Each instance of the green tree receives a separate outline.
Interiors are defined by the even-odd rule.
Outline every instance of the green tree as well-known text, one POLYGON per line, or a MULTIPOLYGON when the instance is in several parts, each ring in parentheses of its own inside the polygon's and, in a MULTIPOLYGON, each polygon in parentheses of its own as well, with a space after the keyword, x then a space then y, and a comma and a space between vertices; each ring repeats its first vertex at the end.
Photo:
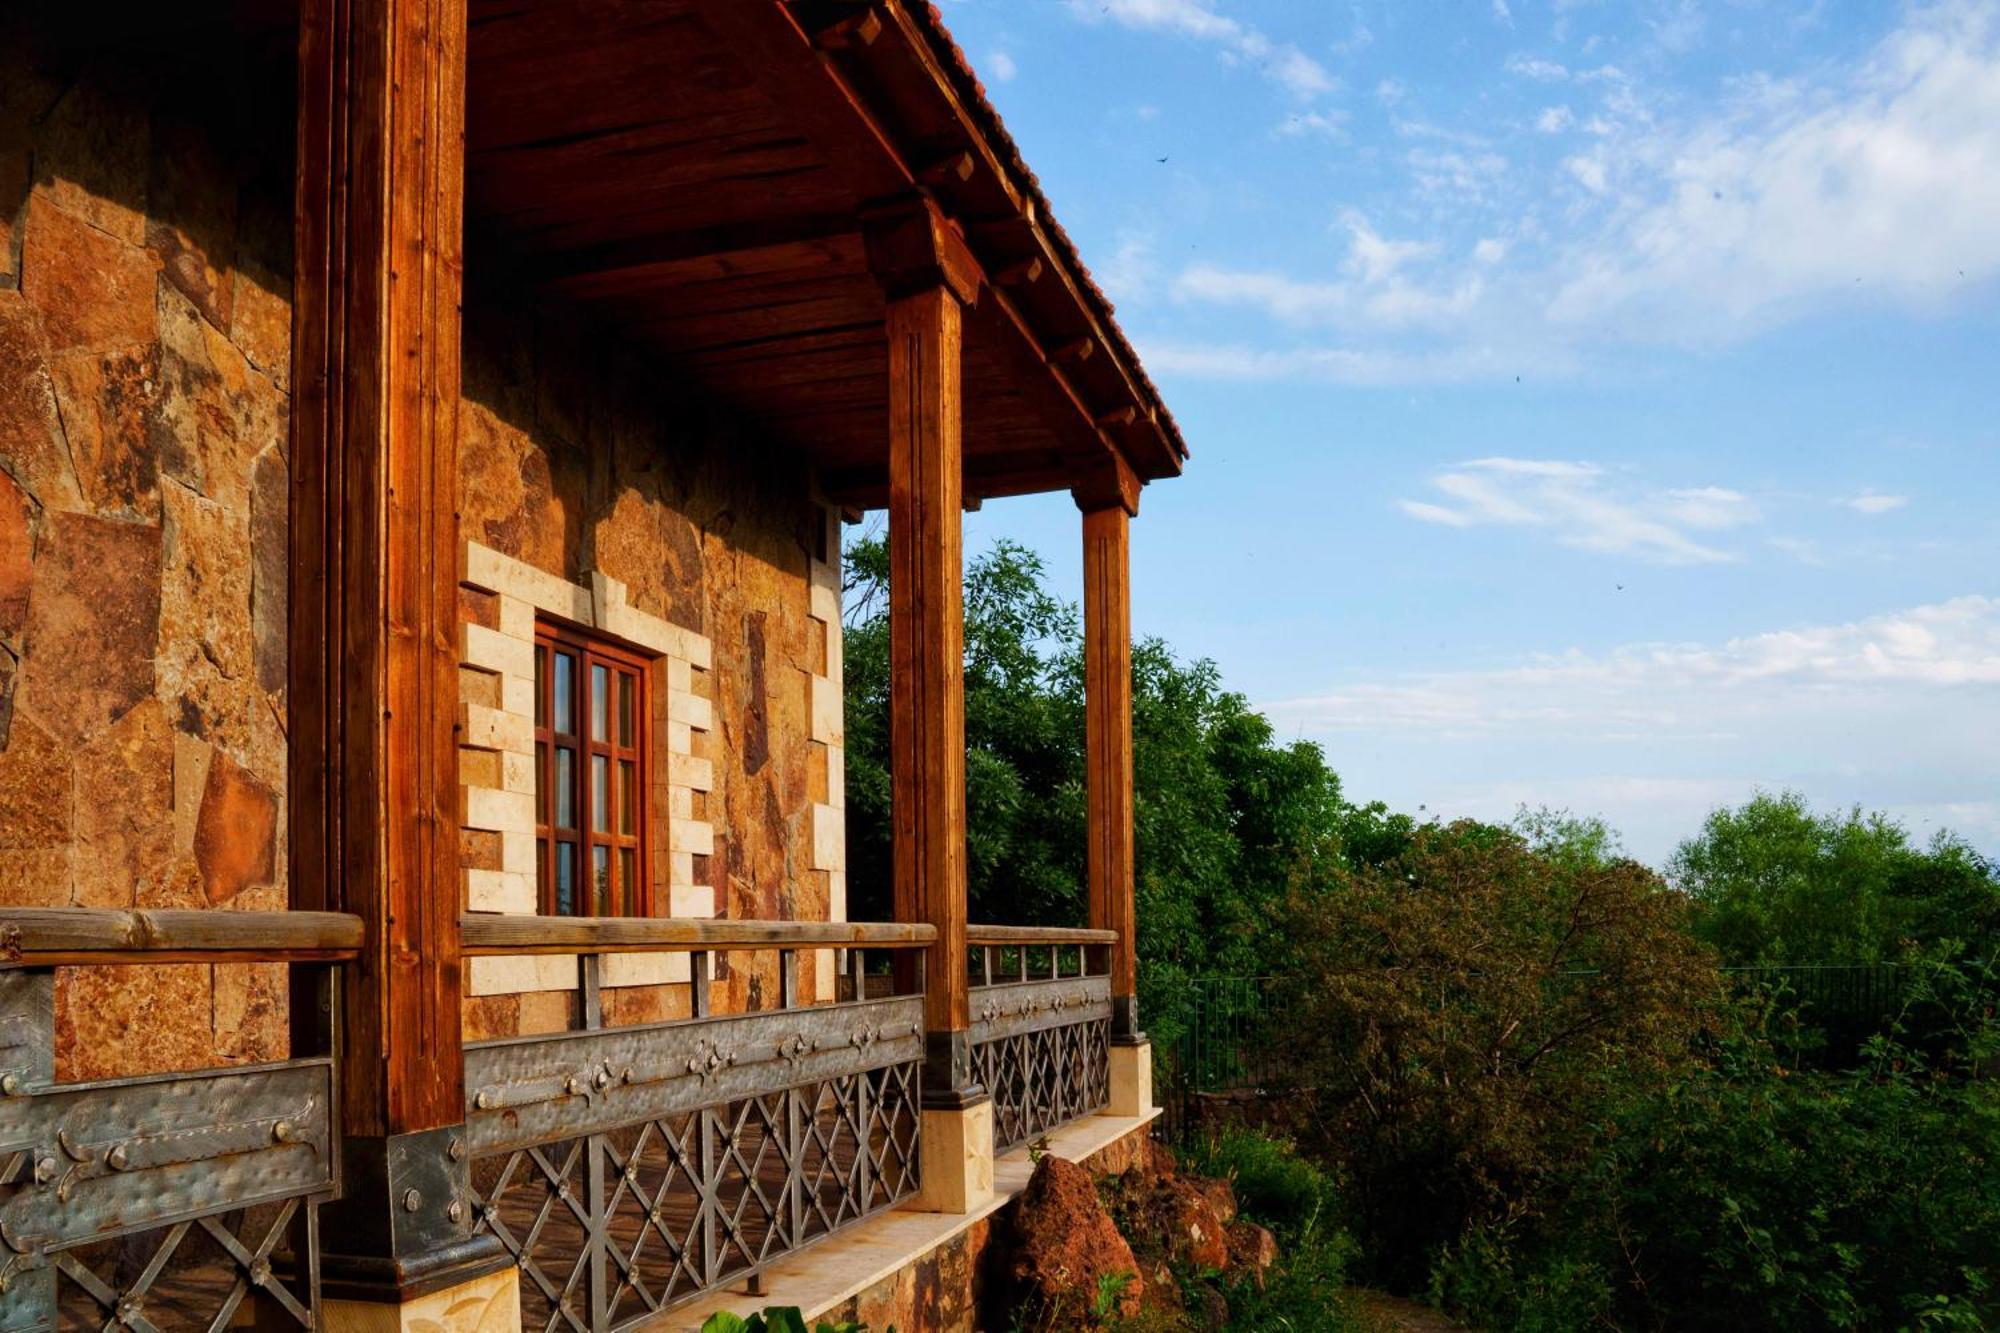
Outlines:
POLYGON ((1987 958, 2000 934, 2000 881, 1993 866, 1962 841, 1942 832, 1926 847, 1914 846, 1904 827, 1881 813, 1817 813, 1796 793, 1760 794, 1741 806, 1711 813, 1699 835, 1680 845, 1669 865, 1670 878, 1699 905, 1694 925, 1730 965, 1865 964, 1896 960, 1908 950, 1954 941, 1987 958))

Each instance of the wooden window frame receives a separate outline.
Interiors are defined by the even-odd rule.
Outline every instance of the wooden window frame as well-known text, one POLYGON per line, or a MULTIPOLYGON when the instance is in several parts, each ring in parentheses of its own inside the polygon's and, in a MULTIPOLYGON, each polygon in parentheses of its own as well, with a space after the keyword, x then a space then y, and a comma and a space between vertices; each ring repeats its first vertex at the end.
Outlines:
POLYGON ((538 618, 535 635, 535 743, 537 898, 542 915, 600 916, 593 866, 596 848, 605 848, 615 883, 626 852, 631 852, 630 914, 652 916, 652 730, 651 695, 654 658, 587 628, 538 618), (606 793, 606 830, 593 828, 594 759, 603 758, 614 789, 621 764, 632 764, 632 828, 629 834, 620 831, 620 812, 611 793, 606 793), (568 654, 574 661, 571 702, 573 731, 555 732, 556 654, 568 654), (558 749, 574 753, 571 789, 575 828, 556 828, 558 749), (574 911, 559 913, 555 869, 560 844, 575 846, 574 911), (595 667, 607 671, 605 739, 597 739, 591 732, 595 667), (632 745, 622 743, 619 735, 618 682, 622 676, 633 680, 632 745))

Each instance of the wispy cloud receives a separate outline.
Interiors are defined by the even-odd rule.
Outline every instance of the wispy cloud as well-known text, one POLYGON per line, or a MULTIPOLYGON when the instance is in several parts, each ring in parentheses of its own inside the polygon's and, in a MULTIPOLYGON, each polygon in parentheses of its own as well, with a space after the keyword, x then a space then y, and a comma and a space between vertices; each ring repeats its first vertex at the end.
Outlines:
POLYGON ((1280 729, 1322 739, 1352 790, 1450 817, 1506 818, 1518 805, 1551 805, 1604 815, 1641 856, 1659 861, 1714 805, 1743 800, 1759 787, 1796 787, 1818 802, 1841 806, 1858 798, 1908 820, 1917 831, 1952 826, 1990 848, 2000 848, 2000 802, 1966 797, 2000 788, 2000 755, 1964 739, 2000 730, 2000 597, 1967 596, 1839 623, 1794 626, 1712 643, 1649 643, 1531 656, 1477 670, 1421 672, 1347 683, 1311 695, 1259 703, 1280 729), (1371 765, 1389 753, 1413 776, 1378 779, 1371 765), (1862 756, 1885 757, 1857 771, 1862 756))
POLYGON ((1295 96, 1308 101, 1335 90, 1338 81, 1318 62, 1294 46, 1272 40, 1260 30, 1216 11, 1208 0, 1071 0, 1070 11, 1085 22, 1106 19, 1131 28, 1171 33, 1214 44, 1226 58, 1255 66, 1295 96))
MULTIPOLYGON (((1526 81, 1563 84, 1577 95, 1534 116, 1534 128, 1550 135, 1581 129, 1590 139, 1542 164, 1505 155, 1490 141, 1491 125, 1455 126, 1398 110, 1392 114, 1410 194, 1425 207, 1399 241, 1418 257, 1386 280, 1354 272, 1358 227, 1343 214, 1349 247, 1332 273, 1193 265, 1172 284, 1180 301, 1263 308, 1286 327, 1336 326, 1346 337, 1340 349, 1263 347, 1256 360, 1260 375, 1286 366, 1313 378, 1357 356, 1374 363, 1462 369, 1471 377, 1521 374, 1521 366, 1593 365, 1622 347, 1676 344, 1713 350, 1826 311, 1890 305, 1923 317, 2000 276, 2000 0, 1964 0, 1918 11, 1848 69, 1817 69, 1809 79, 1741 79, 1688 114, 1686 100, 1648 100, 1634 79, 1609 64, 1577 69, 1538 56, 1516 55, 1507 67, 1526 81), (1503 265, 1474 256, 1459 238, 1471 231, 1517 233, 1503 265), (1520 360, 1484 355, 1481 348, 1516 347, 1520 360)), ((1243 356, 1208 358, 1240 379, 1243 356)))
POLYGON ((1871 516, 1883 514, 1905 507, 1909 502, 1908 496, 1869 492, 1839 501, 1842 505, 1862 514, 1871 516))
POLYGON ((1004 50, 996 50, 991 56, 986 67, 992 78, 999 83, 1007 83, 1013 81, 1018 75, 1018 66, 1013 56, 1004 50))
POLYGON ((1474 460, 1436 474, 1429 484, 1442 499, 1402 499, 1398 506, 1413 519, 1456 528, 1503 526, 1538 531, 1566 546, 1660 564, 1681 565, 1727 563, 1741 558, 1731 551, 1698 539, 1694 534, 1719 533, 1757 520, 1758 507, 1741 492, 1712 486, 1643 493, 1619 487, 1605 469, 1593 463, 1496 457, 1474 460))

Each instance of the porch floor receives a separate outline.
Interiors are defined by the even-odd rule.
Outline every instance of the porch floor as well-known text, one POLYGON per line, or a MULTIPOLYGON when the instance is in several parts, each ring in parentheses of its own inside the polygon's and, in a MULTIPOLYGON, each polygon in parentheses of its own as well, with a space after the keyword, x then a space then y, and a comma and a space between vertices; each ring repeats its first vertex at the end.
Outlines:
MULTIPOLYGON (((994 1159, 994 1197, 966 1215, 920 1212, 909 1205, 887 1212, 765 1269, 765 1294, 751 1298, 737 1289, 718 1292, 661 1315, 644 1327, 654 1330, 694 1333, 706 1318, 720 1310, 745 1316, 771 1306, 797 1306, 809 1320, 835 1308, 909 1265, 1006 1205, 1026 1188, 1033 1170, 1028 1148, 1022 1145, 994 1159)), ((1048 1134, 1048 1151, 1067 1160, 1082 1161, 1130 1135, 1143 1132, 1162 1112, 1157 1108, 1138 1118, 1092 1114, 1048 1134)))

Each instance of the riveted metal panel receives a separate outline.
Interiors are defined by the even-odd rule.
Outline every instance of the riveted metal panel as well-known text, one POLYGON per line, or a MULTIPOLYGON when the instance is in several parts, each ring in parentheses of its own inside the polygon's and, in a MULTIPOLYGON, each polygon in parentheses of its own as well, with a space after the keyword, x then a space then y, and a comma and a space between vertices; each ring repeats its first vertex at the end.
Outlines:
POLYGON ((1109 979, 1103 976, 1001 984, 974 990, 971 1003, 972 1035, 975 1043, 1085 1022, 1109 1019, 1113 1014, 1109 979))
POLYGON ((922 998, 900 998, 484 1043, 467 1048, 468 1137, 472 1153, 480 1155, 581 1136, 872 1070, 922 1058, 922 998))

